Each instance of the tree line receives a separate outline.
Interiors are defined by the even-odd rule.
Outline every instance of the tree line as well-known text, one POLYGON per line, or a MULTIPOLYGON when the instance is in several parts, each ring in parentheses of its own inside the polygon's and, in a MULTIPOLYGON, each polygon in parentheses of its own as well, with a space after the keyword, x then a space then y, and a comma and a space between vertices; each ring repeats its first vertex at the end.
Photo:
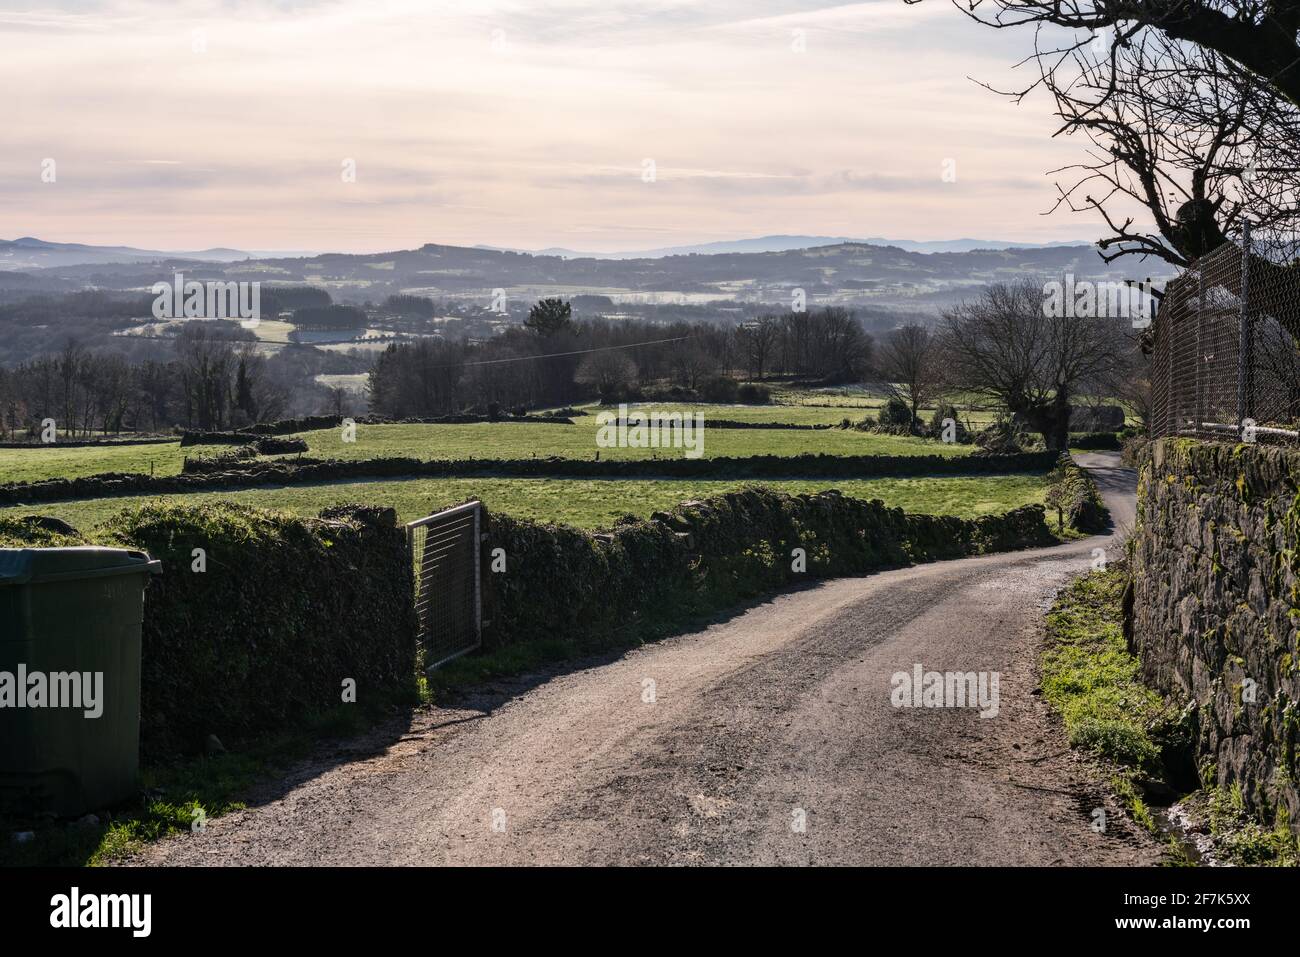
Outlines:
POLYGON ((130 362, 118 352, 90 350, 70 337, 58 352, 37 357, 10 368, 0 367, 0 433, 8 440, 40 434, 44 420, 53 419, 59 435, 70 437, 138 431, 163 431, 176 425, 205 430, 239 427, 283 415, 288 405, 292 378, 284 362, 276 370, 251 342, 229 338, 205 323, 185 327, 175 344, 173 358, 130 362))
MULTIPOLYGON (((658 323, 642 320, 574 319, 569 303, 554 298, 536 303, 523 324, 484 340, 427 337, 391 345, 377 357, 369 373, 369 411, 396 418, 561 406, 594 398, 607 402, 644 398, 735 402, 738 382, 793 381, 808 385, 870 383, 905 405, 904 428, 923 433, 922 412, 957 394, 981 396, 1005 410, 1024 428, 1042 433, 1050 448, 1067 447, 1071 406, 1087 396, 1119 398, 1141 417, 1149 404, 1149 384, 1135 333, 1120 319, 1046 316, 1042 282, 1026 280, 991 285, 931 323, 910 323, 871 336, 851 311, 837 307, 765 315, 729 324, 695 321, 658 323)), ((0 432, 7 438, 38 434, 43 421, 52 418, 63 435, 167 430, 174 426, 206 430, 235 428, 292 414, 348 411, 345 397, 313 385, 315 350, 289 347, 268 358, 236 325, 205 323, 184 326, 169 356, 132 363, 116 352, 90 350, 71 337, 60 350, 0 371, 0 432)))
POLYGON ((827 384, 860 381, 870 363, 873 339, 849 310, 834 307, 806 312, 762 316, 755 320, 730 325, 706 322, 653 323, 640 320, 574 319, 569 303, 552 298, 535 304, 524 323, 486 341, 453 341, 431 338, 391 345, 379 356, 370 374, 371 412, 394 417, 440 415, 473 407, 528 408, 557 406, 594 397, 610 401, 639 394, 642 388, 668 386, 704 394, 718 378, 763 380, 778 376, 827 384))

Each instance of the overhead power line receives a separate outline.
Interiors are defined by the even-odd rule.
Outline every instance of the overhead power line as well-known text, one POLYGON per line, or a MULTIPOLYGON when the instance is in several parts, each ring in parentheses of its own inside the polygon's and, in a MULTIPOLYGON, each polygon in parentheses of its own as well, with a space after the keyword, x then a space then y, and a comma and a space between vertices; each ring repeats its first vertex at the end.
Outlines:
MULTIPOLYGON (((690 335, 625 344, 562 352, 472 361, 437 366, 433 368, 455 368, 469 366, 479 366, 519 362, 550 358, 571 356, 684 341, 694 338, 690 335)), ((233 345, 251 345, 264 344, 274 346, 279 346, 362 345, 362 342, 351 340, 336 342, 315 343, 299 342, 281 342, 261 340, 231 339, 215 341, 227 341, 233 345)), ((148 334, 131 334, 118 337, 124 339, 146 339, 178 342, 183 340, 178 336, 163 336, 148 334)), ((379 340, 400 345, 403 340, 397 339, 379 340)))
MULTIPOLYGON (((456 365, 476 366, 525 361, 547 358, 588 354, 599 352, 689 340, 692 336, 683 336, 671 338, 620 345, 602 347, 564 352, 465 362, 456 365)), ((449 368, 456 366, 445 366, 449 368)))

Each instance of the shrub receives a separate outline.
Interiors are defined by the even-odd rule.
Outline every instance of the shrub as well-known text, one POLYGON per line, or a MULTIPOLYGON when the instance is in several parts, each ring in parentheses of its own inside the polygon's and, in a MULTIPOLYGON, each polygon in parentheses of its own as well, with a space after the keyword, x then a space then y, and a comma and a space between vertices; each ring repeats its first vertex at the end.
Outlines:
POLYGON ((674 385, 667 388, 657 387, 638 387, 641 401, 652 402, 694 402, 701 401, 698 393, 693 389, 674 385))
POLYGON ((739 403, 753 405, 761 405, 770 403, 770 391, 767 386, 753 383, 746 383, 738 387, 736 398, 739 403))
POLYGON ((150 504, 123 511, 87 537, 34 519, 0 521, 0 541, 17 548, 87 543, 144 549, 164 563, 163 575, 151 578, 143 608, 141 746, 150 758, 199 750, 210 733, 229 743, 278 732, 339 705, 343 679, 355 679, 358 702, 374 703, 412 697, 415 686, 415 627, 411 577, 404 535, 392 509, 341 506, 325 510, 318 519, 300 519, 224 501, 200 506, 150 504), (195 572, 195 548, 203 548, 206 570, 195 572))
POLYGON ((955 435, 957 444, 970 444, 973 440, 971 434, 959 416, 956 408, 952 404, 940 403, 930 419, 929 428, 930 437, 938 438, 942 437, 945 419, 952 419, 955 424, 955 435))
POLYGON ((1121 460, 1124 465, 1133 468, 1138 468, 1150 440, 1145 435, 1139 434, 1125 439, 1122 444, 1121 455, 1121 460))
POLYGON ((706 402, 731 404, 737 402, 738 386, 735 380, 727 376, 718 375, 709 377, 701 383, 699 390, 701 399, 706 402))
POLYGON ((1095 483, 1089 474, 1074 463, 1068 454, 1063 454, 1056 469, 1049 477, 1050 484, 1046 497, 1047 505, 1057 511, 1058 523, 1085 533, 1099 533, 1107 530, 1109 523, 1108 513, 1095 483))
POLYGON ((21 518, 0 518, 0 548, 44 548, 77 546, 87 544, 76 529, 59 519, 45 516, 29 516, 21 518))
POLYGON ((878 420, 881 427, 904 427, 910 430, 912 423, 911 409, 902 399, 895 396, 889 398, 880 411, 878 420))
POLYGON ((1018 452, 1038 450, 1044 447, 1042 441, 1027 433, 1019 423, 1005 416, 999 416, 995 421, 974 436, 974 442, 981 452, 987 454, 1013 454, 1018 452))
POLYGON ((1122 448, 1119 437, 1116 433, 1108 432, 1090 432, 1088 433, 1071 433, 1069 437, 1069 446, 1082 450, 1095 450, 1118 451, 1122 448))

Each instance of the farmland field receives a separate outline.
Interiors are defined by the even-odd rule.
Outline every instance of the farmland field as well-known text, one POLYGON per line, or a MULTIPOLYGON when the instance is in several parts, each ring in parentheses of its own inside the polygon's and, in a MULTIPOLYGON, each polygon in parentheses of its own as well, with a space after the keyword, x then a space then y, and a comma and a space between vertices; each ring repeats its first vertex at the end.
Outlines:
MULTIPOLYGON (((396 456, 429 459, 560 457, 591 460, 599 450, 601 459, 683 458, 682 448, 598 448, 596 414, 577 417, 574 425, 523 424, 507 422, 454 425, 357 425, 356 442, 344 442, 340 428, 299 433, 309 442, 311 456, 353 460, 396 456)), ((788 456, 809 453, 840 455, 966 455, 972 447, 948 445, 935 441, 846 430, 709 429, 709 419, 807 423, 840 422, 846 409, 785 407, 655 405, 633 408, 683 412, 701 410, 705 416, 703 457, 770 455, 788 456)), ((179 474, 184 458, 211 454, 225 447, 203 446, 180 447, 179 442, 150 445, 0 449, 0 483, 81 477, 102 472, 151 472, 160 475, 179 474)))
POLYGON ((154 444, 71 447, 47 446, 17 449, 8 448, 0 449, 0 483, 30 482, 53 478, 77 478, 105 472, 138 472, 164 475, 180 473, 184 457, 212 454, 223 448, 215 446, 192 446, 182 449, 178 441, 154 444))
MULTIPOLYGON (((574 425, 523 424, 507 422, 460 425, 358 425, 354 442, 344 442, 341 429, 325 429, 300 434, 308 443, 313 456, 344 459, 402 456, 429 459, 499 458, 510 459, 553 456, 578 459, 612 459, 682 458, 684 448, 600 448, 597 444, 598 427, 595 414, 576 419, 574 425)), ((725 416, 711 410, 705 413, 703 457, 772 455, 791 456, 810 452, 837 455, 933 455, 956 456, 969 454, 971 446, 946 445, 934 440, 873 434, 851 430, 709 429, 708 418, 725 416)), ((657 407, 667 410, 683 407, 657 407)))
MULTIPOLYGON (((476 496, 489 508, 518 517, 594 528, 607 527, 624 514, 642 517, 693 498, 701 498, 759 483, 718 480, 604 480, 472 478, 468 479, 413 479, 262 488, 166 496, 166 501, 190 504, 228 500, 310 516, 327 506, 346 502, 394 506, 404 522, 476 496)), ((794 494, 835 488, 855 498, 876 499, 909 512, 974 517, 1005 512, 1018 506, 1042 502, 1046 486, 1043 475, 1016 474, 988 476, 851 480, 771 480, 760 484, 794 494)), ((0 519, 36 514, 58 517, 85 531, 124 508, 159 498, 155 496, 105 498, 0 508, 0 519)))

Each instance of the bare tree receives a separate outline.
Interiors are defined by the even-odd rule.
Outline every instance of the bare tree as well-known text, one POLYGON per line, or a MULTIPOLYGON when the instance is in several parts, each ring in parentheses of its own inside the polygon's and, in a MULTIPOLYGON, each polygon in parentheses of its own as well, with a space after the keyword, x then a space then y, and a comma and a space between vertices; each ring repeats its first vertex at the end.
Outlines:
POLYGON ((998 283, 987 286, 975 300, 964 303, 944 313, 942 337, 944 357, 953 384, 999 401, 1015 417, 1043 436, 1049 448, 1067 449, 1071 400, 1106 380, 1121 361, 1125 347, 1123 328, 1115 319, 1045 315, 1043 287, 1029 279, 1013 283, 998 283))
POLYGON ((1062 124, 1057 134, 1085 139, 1084 158, 1058 171, 1058 207, 1099 214, 1109 229, 1097 244, 1105 261, 1136 255, 1184 267, 1239 235, 1246 220, 1252 224, 1251 293, 1284 303, 1277 318, 1292 336, 1300 336, 1300 303, 1290 294, 1300 269, 1300 69, 1296 45, 1300 0, 1246 4, 1209 0, 979 0, 962 8, 973 18, 994 27, 1034 26, 1034 53, 1026 60, 1038 73, 1023 87, 1006 93, 1018 102, 1038 88, 1049 93, 1062 124), (1277 69, 1264 69, 1280 49, 1286 56, 1277 69), (1208 24, 1217 24, 1223 32, 1205 32, 1208 24))
POLYGON ((918 421, 920 408, 930 403, 942 393, 943 385, 942 363, 940 357, 937 339, 928 327, 918 324, 910 324, 891 331, 883 339, 877 352, 877 371, 891 393, 906 403, 910 410, 913 429, 918 421))
POLYGON ((751 376, 761 381, 764 377, 765 369, 775 350, 780 332, 779 322, 775 316, 767 315, 737 327, 736 334, 739 345, 747 360, 751 376))
POLYGON ((180 362, 182 391, 184 396, 187 424, 203 430, 224 428, 231 403, 232 376, 235 364, 235 354, 231 342, 216 335, 203 324, 193 323, 187 325, 177 344, 180 362))
POLYGON ((609 400, 624 394, 632 383, 636 381, 637 371, 636 365, 627 355, 613 351, 603 351, 589 354, 584 357, 577 370, 575 379, 578 383, 594 387, 602 400, 609 400))
POLYGON ((58 424, 70 434, 75 434, 76 428, 77 396, 77 385, 82 372, 85 355, 85 349, 74 339, 69 337, 58 357, 58 368, 62 389, 62 421, 58 424))
POLYGON ((1186 42, 1218 54, 1265 81, 1287 100, 1300 106, 1300 2, 1296 0, 953 0, 954 6, 968 16, 988 26, 1001 29, 1027 26, 1037 31, 1052 26, 1093 33, 1109 30, 1112 50, 1143 31, 1157 31, 1171 40, 1186 42))
POLYGON ((342 416, 348 411, 350 404, 350 396, 348 390, 341 386, 333 386, 328 389, 329 401, 329 406, 332 413, 337 416, 342 416))
POLYGON ((1128 255, 1151 256, 1181 267, 1223 243, 1249 215, 1258 239, 1271 233, 1292 240, 1300 214, 1300 111, 1260 79, 1213 52, 1172 39, 1157 31, 1143 31, 1103 53, 1084 39, 1034 49, 1039 76, 1026 88, 1010 94, 1018 100, 1039 85, 1053 97, 1055 113, 1063 123, 1057 134, 1085 139, 1084 159, 1058 170, 1058 207, 1099 213, 1110 231, 1098 244, 1107 262, 1128 255), (1134 225, 1134 212, 1146 208, 1152 222, 1134 225))

